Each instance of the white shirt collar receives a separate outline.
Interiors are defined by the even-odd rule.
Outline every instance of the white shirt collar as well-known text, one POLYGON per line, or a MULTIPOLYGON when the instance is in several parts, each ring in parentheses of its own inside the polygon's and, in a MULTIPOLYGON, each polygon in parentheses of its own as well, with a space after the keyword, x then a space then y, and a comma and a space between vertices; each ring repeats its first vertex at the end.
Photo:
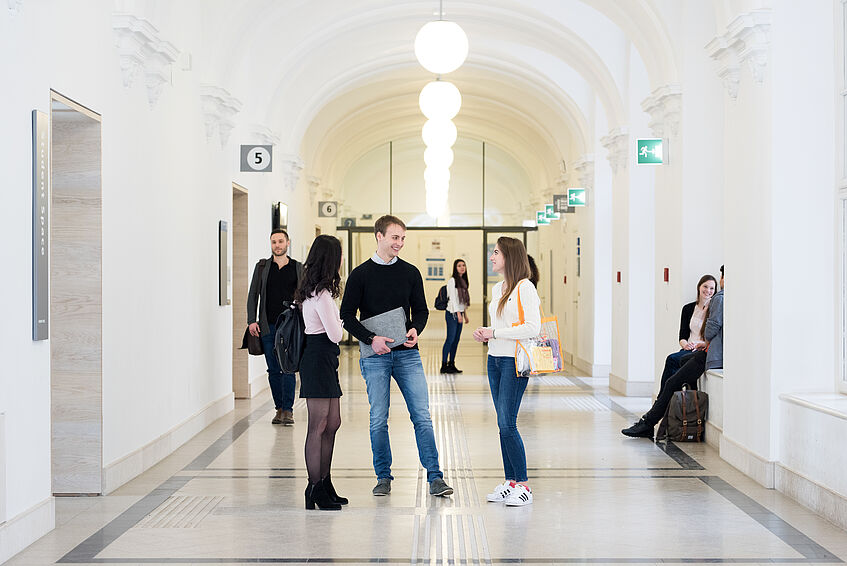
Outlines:
POLYGON ((380 265, 392 265, 397 262, 398 258, 398 256, 393 257, 389 262, 386 262, 375 252, 371 259, 376 263, 380 265))

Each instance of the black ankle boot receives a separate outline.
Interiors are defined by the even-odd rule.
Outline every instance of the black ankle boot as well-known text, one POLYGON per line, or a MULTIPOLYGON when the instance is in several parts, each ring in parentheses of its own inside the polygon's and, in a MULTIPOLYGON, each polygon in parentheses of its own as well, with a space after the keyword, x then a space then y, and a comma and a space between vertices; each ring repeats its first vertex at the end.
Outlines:
POLYGON ((650 424, 642 418, 632 426, 621 431, 625 436, 640 438, 648 438, 652 439, 654 434, 654 426, 650 424))
POLYGON ((448 370, 448 364, 443 363, 439 371, 439 373, 443 374, 450 373, 448 370))
POLYGON ((459 369, 455 366, 455 362, 448 362, 448 368, 452 370, 450 373, 464 373, 459 369))
POLYGON ((334 503, 342 505, 347 505, 349 501, 345 498, 338 495, 334 487, 331 482, 330 473, 322 480, 325 489, 328 494, 334 503))
POLYGON ((322 479, 315 484, 311 484, 307 487, 305 497, 305 505, 306 509, 314 509, 316 504, 320 510, 341 510, 341 504, 335 503, 330 497, 325 488, 322 479))

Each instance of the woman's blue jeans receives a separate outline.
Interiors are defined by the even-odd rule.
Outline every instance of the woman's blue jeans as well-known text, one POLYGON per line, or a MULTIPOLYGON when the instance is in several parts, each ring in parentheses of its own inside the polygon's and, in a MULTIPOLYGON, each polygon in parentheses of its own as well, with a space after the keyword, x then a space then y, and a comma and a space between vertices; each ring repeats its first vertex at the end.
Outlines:
POLYGON ((442 349, 442 365, 445 365, 449 362, 455 362, 456 353, 462 330, 463 324, 460 320, 463 320, 462 313, 452 313, 445 310, 445 315, 447 334, 445 342, 442 349))
POLYGON ((516 376, 515 358, 511 357, 489 356, 487 368, 490 387, 497 416, 505 479, 519 482, 528 481, 525 450, 523 442, 517 428, 517 416, 523 395, 528 383, 528 379, 516 376))

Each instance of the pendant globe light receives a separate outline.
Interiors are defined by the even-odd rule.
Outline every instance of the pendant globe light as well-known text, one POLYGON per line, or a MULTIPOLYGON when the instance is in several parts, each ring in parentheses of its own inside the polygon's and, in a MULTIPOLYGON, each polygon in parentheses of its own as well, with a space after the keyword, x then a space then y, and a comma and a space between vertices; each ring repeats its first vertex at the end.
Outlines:
POLYGON ((419 105, 422 112, 428 119, 445 119, 449 120, 455 117, 461 108, 462 98, 458 89, 452 82, 437 80, 429 83, 423 88, 419 96, 419 105))
POLYGON ((451 120, 441 119, 437 120, 429 119, 424 125, 422 129, 422 138, 426 147, 444 147, 448 148, 452 147, 457 138, 457 130, 455 125, 451 120))
POLYGON ((448 168, 452 165, 454 158, 453 150, 448 147, 442 146, 430 146, 425 149, 424 154, 424 161, 427 167, 442 168, 448 168))
POLYGON ((446 74, 459 68, 467 58, 469 48, 467 36, 461 27, 456 23, 440 19, 426 24, 417 33, 414 46, 416 58, 425 69, 435 74, 446 74))

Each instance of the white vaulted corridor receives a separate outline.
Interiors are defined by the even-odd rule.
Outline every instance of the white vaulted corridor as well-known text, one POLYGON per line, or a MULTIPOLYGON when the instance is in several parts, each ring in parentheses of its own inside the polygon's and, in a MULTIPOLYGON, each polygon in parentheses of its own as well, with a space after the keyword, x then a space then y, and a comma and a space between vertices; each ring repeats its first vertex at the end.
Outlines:
POLYGON ((836 563, 847 559, 847 22, 847 0, 85 0, 8 0, 0 5, 0 303, 0 564, 443 563, 836 563), (331 478, 351 503, 338 514, 304 510, 306 409, 297 383, 293 426, 282 426, 270 389, 268 358, 243 350, 255 266, 272 255, 271 231, 284 228, 290 259, 305 261, 320 235, 341 242, 341 284, 376 252, 375 222, 387 214, 407 224, 401 258, 419 270, 429 314, 421 347, 441 464, 455 493, 448 499, 430 498, 402 395, 392 391, 391 434, 396 479, 390 497, 375 497, 367 396, 356 341, 345 329, 341 345, 341 422, 331 478), (490 310, 501 275, 489 260, 501 236, 520 241, 537 266, 536 289, 544 316, 556 317, 565 371, 531 379, 517 421, 526 446, 534 503, 514 510, 485 502, 504 472, 484 346, 473 341, 474 329, 492 326, 490 310), (667 357, 687 347, 713 314, 699 302, 701 277, 723 289, 723 269, 729 272, 718 337, 708 344, 716 363, 693 379, 710 400, 704 442, 659 444, 621 434, 644 416, 661 390, 667 357), (452 319, 434 304, 458 260, 466 266, 469 317, 458 345, 459 376, 441 373, 452 319), (416 34, 433 22, 460 27, 467 39, 467 55, 456 69, 433 71, 415 53, 416 34), (428 105, 424 89, 449 93, 447 109, 428 105))

